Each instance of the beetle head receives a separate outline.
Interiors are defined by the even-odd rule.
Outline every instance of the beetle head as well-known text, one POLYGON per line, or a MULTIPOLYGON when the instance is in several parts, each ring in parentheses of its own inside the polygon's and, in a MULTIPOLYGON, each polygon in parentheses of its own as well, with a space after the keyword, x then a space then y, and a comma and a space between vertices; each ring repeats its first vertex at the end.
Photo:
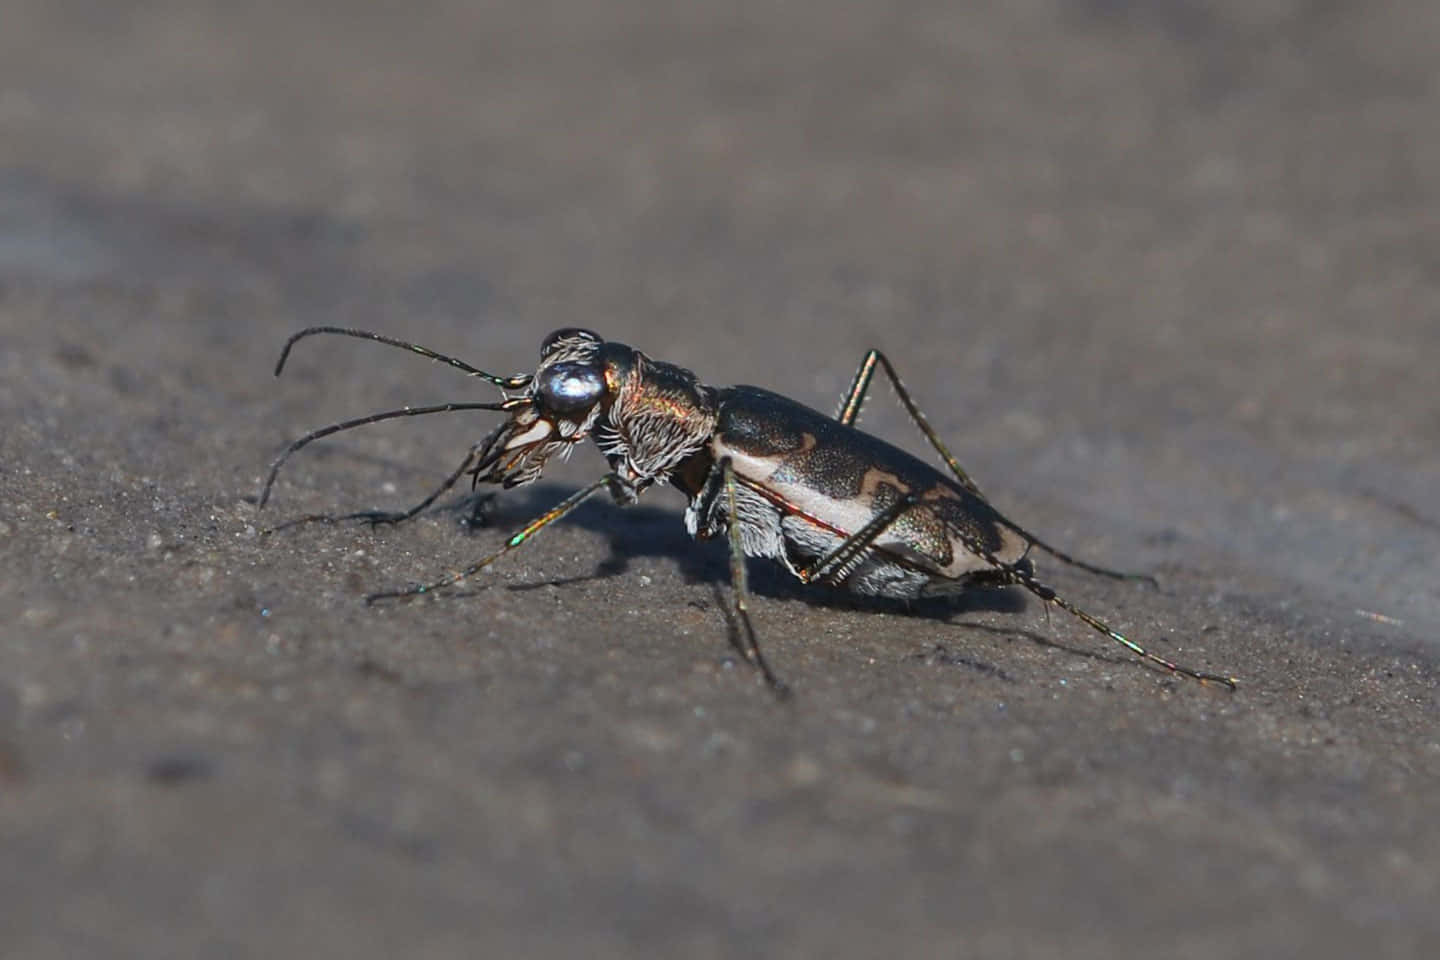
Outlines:
POLYGON ((531 482, 539 478, 548 459, 558 453, 566 457, 577 443, 587 438, 607 403, 610 390, 599 356, 605 340, 590 330, 567 328, 552 333, 542 342, 540 363, 524 394, 511 400, 510 417, 485 439, 474 474, 474 481, 499 483, 508 488, 531 482))

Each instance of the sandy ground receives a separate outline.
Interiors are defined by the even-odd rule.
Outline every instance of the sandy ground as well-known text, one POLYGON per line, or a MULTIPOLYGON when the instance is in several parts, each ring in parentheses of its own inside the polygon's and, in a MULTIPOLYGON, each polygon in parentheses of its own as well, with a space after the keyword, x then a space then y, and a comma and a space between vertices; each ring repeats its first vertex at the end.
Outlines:
MULTIPOLYGON (((0 954, 7 957, 1429 956, 1440 946, 1440 562, 1440 225, 1440 13, 1423 2, 633 3, 213 4, 5 1, 0 21, 0 954), (264 516, 253 499, 269 459, 305 429, 387 407, 494 395, 445 368, 368 343, 312 340, 278 381, 269 369, 291 330, 336 322, 407 336, 501 373, 529 369, 545 332, 579 323, 720 382, 754 382, 830 410, 865 348, 882 345, 974 477, 1012 517, 1090 560, 1159 574, 1160 591, 1041 563, 1060 591, 1166 655, 1243 678, 1234 695, 1149 670, 1066 616, 1008 591, 907 611, 801 589, 757 562, 754 616, 772 663, 797 694, 778 704, 727 646, 725 548, 686 539, 675 493, 658 489, 632 510, 590 505, 455 597, 371 610, 363 594, 444 573, 499 546, 506 532, 604 469, 593 449, 493 505, 490 527, 469 529, 463 499, 400 529, 318 525, 261 538, 260 527, 311 511, 409 505, 452 468, 494 415, 456 414, 360 430, 316 445, 289 465, 264 516)), ((883 387, 866 410, 866 428, 924 450, 883 387)))

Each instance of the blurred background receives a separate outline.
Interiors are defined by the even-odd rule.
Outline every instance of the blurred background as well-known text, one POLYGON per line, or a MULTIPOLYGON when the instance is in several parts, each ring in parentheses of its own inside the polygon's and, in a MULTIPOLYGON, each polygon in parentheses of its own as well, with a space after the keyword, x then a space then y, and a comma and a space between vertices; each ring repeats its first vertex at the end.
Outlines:
MULTIPOLYGON (((1432 373, 1440 346, 1440 9, 1426 3, 1329 0, 677 3, 630 2, 0 2, 0 621, 0 945, 5 956, 574 954, 1073 956, 1418 953, 1435 944, 1440 840, 1426 805, 1440 771, 1435 669, 1440 608, 1440 404, 1432 373), (286 441, 312 427, 390 406, 490 397, 452 372, 368 343, 310 341, 278 382, 269 373, 285 335, 309 324, 345 324, 410 338, 498 373, 527 370, 550 329, 584 325, 720 383, 754 382, 830 411, 866 348, 884 348, 939 431, 997 506, 1090 561, 1159 573, 1161 593, 1042 567, 1069 596, 1171 657, 1249 681, 1234 698, 1148 673, 1067 620, 1006 594, 912 616, 803 592, 758 565, 756 619, 772 663, 800 693, 793 709, 770 703, 725 645, 725 552, 684 539, 677 496, 660 491, 630 513, 597 503, 543 536, 473 597, 373 614, 358 604, 363 592, 432 577, 495 548, 501 534, 461 528, 455 509, 392 531, 330 526, 262 540, 265 524, 315 510, 405 506, 442 478, 491 421, 471 414, 380 426, 309 449, 283 473, 268 518, 252 502, 265 466, 286 441)), ((497 525, 519 524, 604 468, 588 451, 497 508, 497 525)), ((885 387, 877 388, 863 426, 929 456, 885 387)))

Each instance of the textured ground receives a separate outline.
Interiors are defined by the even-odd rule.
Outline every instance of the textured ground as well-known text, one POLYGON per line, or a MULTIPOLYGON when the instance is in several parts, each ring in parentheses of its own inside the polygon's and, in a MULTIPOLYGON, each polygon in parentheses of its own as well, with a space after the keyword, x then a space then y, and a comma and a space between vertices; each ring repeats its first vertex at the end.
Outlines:
MULTIPOLYGON (((1440 12, 1424 2, 737 3, 128 4, 6 0, 0 8, 0 956, 403 956, 1420 956, 1440 946, 1440 561, 1440 226, 1440 12), (772 662, 798 695, 778 705, 726 646, 724 547, 689 543, 669 490, 626 512, 598 503, 546 533, 463 597, 367 610, 363 593, 436 575, 497 547, 507 530, 604 469, 590 451, 495 505, 494 527, 468 531, 456 506, 401 528, 309 527, 262 539, 256 529, 306 511, 410 504, 451 468, 494 417, 465 413, 372 428, 319 444, 292 462, 263 517, 253 503, 266 463, 303 430, 379 408, 490 395, 447 369, 367 343, 310 341, 278 382, 268 372, 286 333, 313 323, 351 323, 409 337, 501 372, 527 369, 550 328, 583 324, 720 382, 756 382, 829 410, 866 346, 881 345, 982 487, 1018 520, 1089 559, 1160 574, 1161 592, 1042 565, 1062 592, 1173 658, 1244 678, 1234 695, 1149 671, 1068 618, 1008 593, 906 612, 802 591, 756 564, 754 615, 772 662)), ((867 409, 866 427, 922 449, 883 387, 867 409)))

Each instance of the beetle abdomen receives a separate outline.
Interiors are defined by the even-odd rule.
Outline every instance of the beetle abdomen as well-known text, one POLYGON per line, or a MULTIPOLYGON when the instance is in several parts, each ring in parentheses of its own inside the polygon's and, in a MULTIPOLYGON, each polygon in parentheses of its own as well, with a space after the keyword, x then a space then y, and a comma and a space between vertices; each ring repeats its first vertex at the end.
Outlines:
POLYGON ((919 501, 877 536, 872 547, 842 580, 853 592, 904 597, 945 590, 942 582, 960 584, 974 574, 1021 561, 1029 544, 1002 521, 990 504, 903 450, 829 418, 788 398, 752 386, 722 390, 711 452, 716 461, 729 456, 739 481, 773 503, 782 515, 781 526, 790 555, 813 561, 824 556, 907 494, 919 501))

